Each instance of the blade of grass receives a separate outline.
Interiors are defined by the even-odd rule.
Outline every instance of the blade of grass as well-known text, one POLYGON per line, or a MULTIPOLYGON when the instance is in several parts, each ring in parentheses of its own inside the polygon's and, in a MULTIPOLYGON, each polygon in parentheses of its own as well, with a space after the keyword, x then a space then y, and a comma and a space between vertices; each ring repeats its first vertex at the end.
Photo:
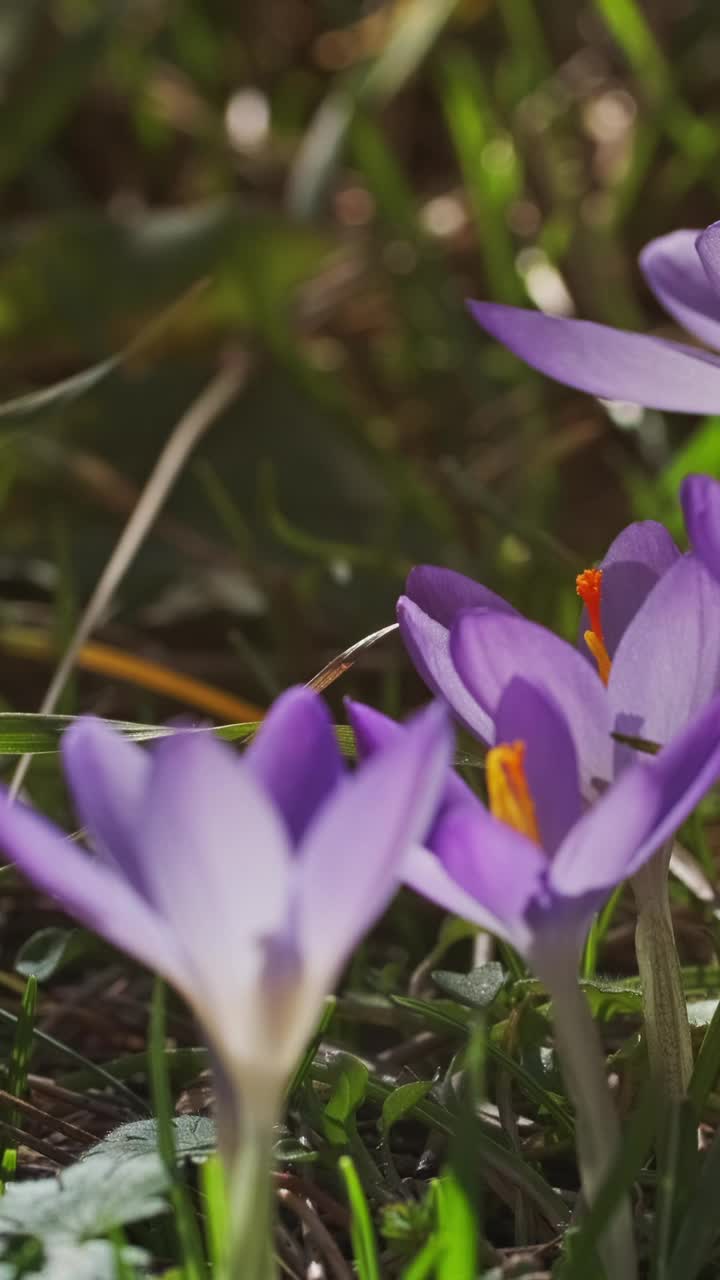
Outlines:
POLYGON ((656 1103, 653 1095, 649 1092, 625 1126, 625 1137, 617 1158, 591 1209, 584 1218, 579 1228, 573 1232, 571 1255, 561 1266, 557 1280, 589 1280, 597 1263, 596 1245, 614 1211, 631 1188, 651 1152, 655 1133, 656 1103))
MULTIPOLYGON (((146 1103, 109 1070, 91 1061, 77 1051, 34 1025, 33 1036, 68 1058, 80 1064, 84 1070, 88 1083, 99 1078, 105 1084, 122 1093, 131 1104, 133 1112, 147 1114, 149 1110, 146 1103)), ((19 1020, 18 1016, 0 1007, 0 1019, 17 1026, 19 1020)))
POLYGON ((493 294, 507 302, 523 302, 525 293, 515 265, 515 252, 508 226, 508 209, 517 196, 522 184, 520 161, 511 138, 501 127, 495 115, 478 62, 468 50, 458 45, 443 60, 439 80, 439 89, 442 106, 463 176, 475 222, 480 250, 483 255, 486 274, 493 294))
POLYGON ((219 1275, 224 1264, 226 1244, 229 1229, 227 1196, 223 1166, 218 1156, 214 1155, 203 1162, 200 1168, 200 1177, 202 1190, 205 1200, 206 1239, 211 1265, 211 1273, 219 1275))
POLYGON ((357 1268, 358 1280, 381 1280, 376 1238, 367 1201, 354 1163, 350 1155, 343 1155, 338 1162, 339 1169, 344 1181, 351 1212, 351 1235, 354 1257, 357 1268))
MULTIPOLYGON (((212 685, 176 671, 164 665, 135 655, 113 646, 92 642, 82 646, 77 656, 77 667, 133 684, 138 687, 170 697, 215 717, 258 721, 264 714, 263 709, 212 685)), ((23 657, 41 659, 57 656, 57 646, 46 632, 34 629, 10 627, 0 630, 0 648, 23 657)))
POLYGON ((678 1220, 682 1215, 697 1178, 697 1127, 692 1104, 684 1100, 679 1103, 672 1103, 664 1114, 654 1218, 650 1263, 650 1280, 667 1280, 670 1255, 678 1220))
POLYGON ((399 91, 429 53, 460 0, 409 0, 394 11, 397 16, 382 51, 365 73, 354 73, 342 79, 323 101, 308 129, 297 154, 288 185, 288 202, 292 211, 305 218, 316 213, 343 154, 349 130, 358 106, 380 107, 399 91))
MULTIPOLYGON (((113 551, 80 618, 72 639, 57 668, 41 704, 40 714, 51 714, 63 689, 80 651, 110 603, 119 584, 132 563, 187 459, 201 438, 238 395, 246 383, 250 362, 243 356, 238 356, 224 365, 182 416, 160 454, 137 503, 113 551)), ((25 754, 18 763, 11 782, 10 793, 15 797, 18 793, 31 763, 31 756, 25 754)))
POLYGON ((156 979, 152 1004, 149 1042, 150 1076, 157 1126, 158 1149, 170 1183, 170 1196, 175 1216, 174 1223, 177 1234, 186 1280, 204 1280, 206 1271, 202 1245, 195 1215, 182 1172, 177 1166, 172 1120, 173 1114, 167 1069, 165 1063, 165 983, 160 979, 156 979))
MULTIPOLYGON (((21 1004, 21 1010, 16 1026, 8 1073, 8 1092, 18 1097, 22 1097, 27 1088, 27 1077, 33 1050, 38 987, 36 978, 30 977, 27 981, 21 1004)), ((17 1147, 6 1147, 2 1157, 0 1177, 3 1186, 15 1176, 17 1164, 17 1147)), ((9 1123, 16 1127, 20 1125, 20 1116, 16 1109, 11 1109, 8 1116, 9 1123)))
POLYGON ((717 1212, 717 1206, 720 1199, 720 1133, 718 1133, 704 1159, 701 1175, 685 1216, 677 1231, 670 1263, 666 1273, 668 1280, 694 1280, 710 1258, 712 1250, 720 1235, 720 1223, 717 1212))

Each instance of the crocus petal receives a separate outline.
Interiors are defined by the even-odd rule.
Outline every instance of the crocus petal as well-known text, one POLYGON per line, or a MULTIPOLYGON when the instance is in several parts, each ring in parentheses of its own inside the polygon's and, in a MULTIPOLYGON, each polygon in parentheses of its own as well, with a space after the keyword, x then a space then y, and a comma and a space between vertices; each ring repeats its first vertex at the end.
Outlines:
POLYGON ((521 950, 525 949, 529 936, 526 917, 530 905, 544 897, 544 885, 548 864, 544 853, 531 841, 506 824, 496 819, 477 801, 474 805, 459 805, 448 811, 435 833, 435 849, 444 868, 460 889, 475 899, 481 908, 498 921, 504 934, 521 950))
POLYGON ((494 732, 491 718, 469 693, 465 685, 458 675, 449 650, 449 630, 441 623, 437 622, 407 597, 401 597, 397 606, 397 617, 402 637, 415 668, 430 690, 443 698, 464 726, 486 743, 494 741, 494 732))
POLYGON ((576 649, 546 629, 525 619, 484 611, 472 611, 460 616, 451 633, 450 651, 459 675, 484 712, 494 720, 503 691, 513 678, 522 677, 551 696, 562 711, 575 744, 583 792, 589 792, 595 779, 607 780, 612 774, 613 743, 610 734, 610 713, 605 691, 600 679, 576 649))
POLYGON ((434 818, 451 760, 452 740, 445 709, 436 703, 408 723, 401 739, 377 753, 351 777, 344 781, 308 828, 296 863, 296 914, 300 953, 314 971, 323 973, 330 984, 359 939, 382 912, 397 889, 404 860, 413 844, 423 839, 434 818))
POLYGON ((406 885, 444 910, 469 921, 509 941, 512 937, 501 921, 475 899, 473 895, 460 886, 445 867, 441 859, 424 847, 417 845, 410 850, 403 865, 402 878, 406 885))
POLYGON ((291 856, 286 828, 266 794, 231 748, 208 735, 182 733, 159 743, 152 755, 152 771, 139 826, 153 898, 176 933, 199 975, 207 979, 208 988, 218 988, 223 973, 231 989, 238 976, 244 977, 252 942, 283 928, 286 920, 291 856))
POLYGON ((636 871, 680 826, 710 787, 720 778, 720 697, 716 697, 671 743, 655 756, 631 765, 582 818, 558 851, 551 868, 550 885, 557 892, 571 897, 597 893, 602 895, 636 871))
POLYGON ((13 803, 4 790, 0 794, 0 847, 36 886, 55 899, 68 914, 151 968, 156 969, 177 986, 188 988, 187 970, 175 940, 163 921, 119 873, 84 852, 47 821, 20 803, 13 803))
POLYGON ((433 619, 449 629, 459 612, 471 608, 490 608, 514 615, 517 611, 507 601, 481 584, 455 571, 431 565, 423 565, 413 568, 407 578, 405 595, 433 619))
POLYGON ((293 843, 299 842, 310 819, 341 778, 343 770, 342 760, 326 703, 313 691, 305 687, 296 687, 287 691, 278 698, 242 758, 252 774, 265 789, 286 821, 293 843))
POLYGON ((695 553, 716 579, 720 579, 720 484, 709 476, 696 474, 685 477, 681 489, 681 500, 687 532, 695 553))
POLYGON ((632 402, 656 409, 694 413, 712 413, 720 411, 720 357, 656 337, 613 329, 596 323, 559 317, 494 303, 472 302, 470 306, 471 313, 480 325, 532 367, 562 383, 599 397, 632 402))
POLYGON ((699 230, 678 230, 649 242, 640 255, 640 265, 650 287, 664 308, 688 331, 710 346, 720 348, 720 292, 713 287, 698 251, 699 230))
POLYGON ((553 853, 582 813, 583 805, 580 790, 576 749, 566 721, 553 697, 521 678, 514 678, 502 693, 495 717, 497 741, 506 743, 521 740, 526 748, 524 762, 527 781, 534 805, 543 847, 549 853, 553 853))
POLYGON ((708 703, 720 686, 720 585, 695 556, 684 556, 660 579, 627 629, 618 647, 611 669, 608 692, 616 732, 644 738, 661 745, 667 743, 697 710, 708 703))
MULTIPOLYGON (((658 522, 648 521, 631 523, 615 538, 599 567, 603 570, 601 609, 604 639, 608 652, 612 658, 626 628, 659 578, 674 564, 681 554, 666 528, 658 522)), ((583 637, 589 626, 587 611, 583 609, 580 624, 579 647, 592 661, 583 637)))
POLYGON ((88 717, 75 722, 63 735, 61 746, 64 767, 79 818, 90 834, 95 850, 103 860, 118 868, 138 892, 147 896, 147 883, 143 859, 138 849, 139 815, 151 768, 150 760, 144 750, 99 720, 88 717))
POLYGON ((720 294, 720 222, 715 222, 706 228, 697 239, 697 251, 711 284, 716 291, 720 294))
MULTIPOLYGON (((377 752, 392 743, 399 742, 407 728, 373 708, 346 698, 345 705, 355 738, 358 756, 361 761, 367 760, 377 752)), ((474 794, 454 770, 448 770, 445 789, 441 802, 442 806, 472 800, 474 794)))

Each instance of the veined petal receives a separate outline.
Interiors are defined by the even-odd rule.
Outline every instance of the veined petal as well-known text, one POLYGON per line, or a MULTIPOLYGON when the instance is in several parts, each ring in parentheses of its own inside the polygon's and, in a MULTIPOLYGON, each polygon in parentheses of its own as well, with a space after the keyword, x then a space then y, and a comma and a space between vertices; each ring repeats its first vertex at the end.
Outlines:
POLYGON ((442 909, 469 921, 509 941, 511 936, 502 921, 484 906, 470 893, 457 882, 446 868, 441 858, 424 847, 417 845, 410 850, 403 866, 402 880, 407 886, 442 909))
POLYGON ((191 985, 188 972, 175 938, 162 919, 121 874, 82 851, 46 820, 20 803, 13 803, 4 790, 0 794, 0 845, 4 852, 37 887, 54 898, 67 913, 149 967, 158 970, 171 982, 187 991, 191 985))
POLYGON ((558 851, 551 868, 550 884, 557 893, 573 898, 596 893, 601 897, 616 885, 633 874, 680 826, 710 787, 720 778, 720 697, 716 697, 672 742, 659 753, 628 767, 581 819, 558 851))
POLYGON ((680 558, 657 583, 628 627, 618 647, 611 669, 608 692, 616 732, 644 738, 661 745, 665 745, 720 688, 720 584, 694 555, 680 558))
POLYGON ((438 622, 407 597, 400 597, 397 606, 397 617, 402 637, 414 666, 431 691, 444 699, 457 717, 468 730, 486 743, 494 741, 494 732, 491 718, 472 696, 458 675, 449 648, 449 631, 442 623, 438 622))
POLYGON ((699 236, 697 242, 697 251, 712 287, 720 294, 720 221, 716 221, 706 228, 699 236))
POLYGON ((63 735, 61 746, 64 767, 79 818, 90 834, 95 850, 104 861, 121 871, 133 887, 144 896, 149 896, 143 858, 138 846, 139 816, 151 768, 150 758, 142 748, 99 720, 88 717, 75 722, 63 735))
MULTIPOLYGON (((612 659, 623 634, 658 579, 679 559, 681 554, 668 531, 662 524, 649 520, 630 524, 615 538, 599 567, 603 570, 601 611, 605 645, 612 659)), ((578 647, 592 662, 583 635, 589 626, 587 610, 583 608, 580 622, 578 647)))
POLYGON ((451 633, 450 651, 459 675, 486 714, 494 720, 504 690, 514 678, 521 677, 550 695, 563 714, 574 742, 583 792, 590 793, 596 780, 608 780, 612 775, 613 748, 609 705, 605 690, 599 678, 577 650, 545 628, 521 618, 484 611, 471 611, 460 616, 451 633))
POLYGON ((409 721, 401 740, 388 745, 340 785, 307 830, 296 864, 296 915, 299 952, 312 969, 325 975, 328 986, 334 981, 351 950, 395 895, 406 855, 413 844, 422 841, 432 823, 444 787, 452 751, 452 738, 445 709, 436 703, 409 721))
POLYGON ((291 853, 286 827, 267 795, 231 747, 205 734, 182 733, 160 742, 152 755, 152 771, 140 824, 142 844, 153 897, 209 991, 224 985, 232 990, 239 979, 245 980, 258 941, 284 928, 287 921, 291 853))
POLYGON ((695 553, 714 577, 720 581, 720 483, 706 475, 697 474, 687 476, 684 480, 681 489, 681 500, 687 532, 695 553))
POLYGON ((244 764, 266 791, 287 823, 293 843, 299 842, 310 820, 340 779, 344 771, 340 752, 326 704, 313 690, 301 686, 288 690, 277 699, 243 756, 244 764))
POLYGON ((640 265, 650 287, 664 308, 688 331, 710 346, 720 348, 720 292, 713 286, 699 254, 697 245, 701 232, 697 230, 678 230, 650 242, 640 254, 640 265))
POLYGON ((507 743, 519 740, 525 743, 524 768, 537 819, 544 850, 552 854, 581 815, 583 806, 580 790, 576 748, 566 720, 552 696, 520 677, 515 677, 506 687, 502 694, 495 718, 497 741, 507 743))
MULTIPOLYGON (((531 905, 542 902, 548 864, 545 854, 531 841, 491 815, 479 801, 472 805, 458 805, 449 810, 435 832, 435 850, 445 870, 460 889, 474 899, 486 914, 499 923, 502 932, 520 950, 526 949, 530 934, 526 918, 531 905)), ((474 917, 482 924, 482 917, 474 917)))
POLYGON ((481 584, 455 571, 431 565, 421 565, 413 568, 407 578, 405 596, 437 622, 450 629, 459 612, 471 608, 489 608, 512 614, 518 613, 507 601, 481 584))
MULTIPOLYGON (((372 757, 377 751, 401 740, 403 734, 407 732, 406 726, 395 721, 373 708, 346 698, 345 705, 354 735, 359 759, 363 761, 372 757)), ((463 801, 472 801, 474 794, 453 769, 448 769, 445 788, 441 803, 442 806, 463 801)))
POLYGON ((473 302, 470 306, 471 313, 480 325, 532 367, 562 383, 599 397, 627 401, 658 409, 691 413, 715 413, 720 411, 720 357, 657 337, 619 330, 591 322, 564 318, 495 303, 473 302))

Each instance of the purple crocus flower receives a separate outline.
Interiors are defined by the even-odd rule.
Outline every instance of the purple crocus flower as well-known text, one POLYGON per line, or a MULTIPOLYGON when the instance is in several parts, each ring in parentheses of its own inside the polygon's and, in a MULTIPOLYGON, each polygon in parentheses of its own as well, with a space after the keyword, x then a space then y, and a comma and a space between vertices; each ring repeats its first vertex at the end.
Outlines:
MULTIPOLYGON (((588 926, 596 910, 618 884, 634 874, 681 823, 720 776, 720 695, 694 717, 668 747, 635 759, 588 809, 582 797, 580 763, 572 725, 556 699, 544 688, 518 675, 506 683, 495 709, 496 744, 488 753, 485 766, 490 809, 453 773, 449 775, 435 823, 422 848, 416 845, 407 854, 403 872, 405 882, 446 909, 485 928, 512 943, 541 976, 553 981, 558 963, 575 973, 588 926)), ((361 758, 367 759, 397 743, 408 731, 377 711, 349 701, 348 712, 361 758)))
MULTIPOLYGON (((586 604, 577 648, 523 617, 484 588, 447 571, 424 567, 413 572, 397 608, 401 631, 416 666, 431 688, 442 695, 465 725, 491 747, 498 739, 497 717, 504 691, 515 678, 524 677, 553 697, 562 710, 574 742, 582 794, 591 803, 637 756, 621 738, 638 738, 669 745, 720 690, 720 582, 696 554, 681 555, 662 526, 649 522, 628 527, 616 540, 599 570, 588 570, 578 578, 578 589, 586 604)), ((636 948, 644 992, 646 1026, 652 1074, 663 1097, 681 1097, 686 1089, 692 1065, 691 1041, 668 900, 667 874, 672 843, 670 838, 654 859, 632 878, 638 909, 636 948)))
MULTIPOLYGON (((497 742, 485 758, 489 810, 456 779, 447 788, 426 848, 414 847, 407 856, 404 881, 442 907, 496 933, 514 945, 543 980, 552 995, 557 1045, 577 1115, 579 1160, 584 1193, 592 1203, 618 1154, 619 1137, 617 1118, 609 1098, 597 1033, 575 979, 580 955, 591 917, 614 886, 639 871, 720 776, 720 696, 702 710, 659 754, 632 762, 589 810, 582 799, 579 760, 571 724, 549 692, 516 675, 504 684, 493 714, 497 742)), ((602 1248, 607 1274, 629 1280, 636 1275, 630 1213, 625 1203, 607 1230, 602 1248)), ((360 754, 368 755, 394 742, 403 730, 374 711, 349 705, 360 754)), ((501 622, 521 621, 499 614, 501 622)))
POLYGON ((443 697, 464 725, 489 746, 496 740, 495 711, 505 686, 517 674, 547 688, 563 708, 576 741, 584 794, 593 795, 598 781, 605 784, 630 757, 610 738, 614 732, 665 744, 720 688, 720 584, 697 554, 682 555, 663 525, 649 521, 629 525, 614 541, 599 568, 578 576, 578 589, 586 601, 576 648, 546 629, 523 618, 511 605, 484 587, 452 571, 424 565, 412 570, 397 609, 402 637, 419 673, 433 691, 443 697))
POLYGON ((681 498, 686 528, 695 553, 702 561, 713 576, 720 581, 720 483, 707 475, 695 474, 686 477, 681 487, 681 498))
MULTIPOLYGON (((655 409, 693 413, 714 413, 720 411, 720 355, 654 336, 628 332, 585 321, 552 316, 503 304, 471 301, 469 310, 480 325, 528 364, 556 380, 602 398, 629 401, 655 409)), ((702 231, 680 230, 650 242, 640 254, 640 264, 648 284, 662 305, 689 333, 716 350, 720 348, 720 221, 702 231)))
MULTIPOLYGON (((271 1126, 284 1085, 349 954, 392 897, 408 847, 427 833, 452 755, 446 710, 435 704, 412 720, 402 738, 351 775, 346 773, 326 706, 312 691, 296 687, 278 699, 244 756, 207 733, 183 731, 163 739, 148 753, 96 720, 80 720, 64 734, 62 747, 65 769, 78 813, 97 855, 92 859, 41 816, 3 795, 0 799, 0 845, 26 875, 80 921, 164 976, 188 1000, 204 1029, 218 1068, 222 1090, 246 1103, 244 1114, 271 1126)), ((233 1143, 233 1117, 221 1114, 221 1141, 233 1143)))

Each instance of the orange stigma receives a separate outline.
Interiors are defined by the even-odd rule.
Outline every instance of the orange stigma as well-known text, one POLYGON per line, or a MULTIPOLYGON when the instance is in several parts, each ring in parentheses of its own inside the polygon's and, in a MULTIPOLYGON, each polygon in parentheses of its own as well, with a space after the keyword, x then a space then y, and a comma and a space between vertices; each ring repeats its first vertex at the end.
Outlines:
POLYGON ((584 634, 585 643, 596 661, 599 675, 604 684, 608 683, 611 666, 611 661, 606 648, 603 631, 601 613, 602 587, 603 571, 599 569, 586 569, 576 577, 576 590, 586 607, 591 627, 584 634))
POLYGON ((490 809, 494 816, 539 845, 541 843, 534 804, 526 776, 524 761, 526 747, 524 742, 516 741, 510 744, 503 744, 489 750, 486 759, 486 778, 490 809))

